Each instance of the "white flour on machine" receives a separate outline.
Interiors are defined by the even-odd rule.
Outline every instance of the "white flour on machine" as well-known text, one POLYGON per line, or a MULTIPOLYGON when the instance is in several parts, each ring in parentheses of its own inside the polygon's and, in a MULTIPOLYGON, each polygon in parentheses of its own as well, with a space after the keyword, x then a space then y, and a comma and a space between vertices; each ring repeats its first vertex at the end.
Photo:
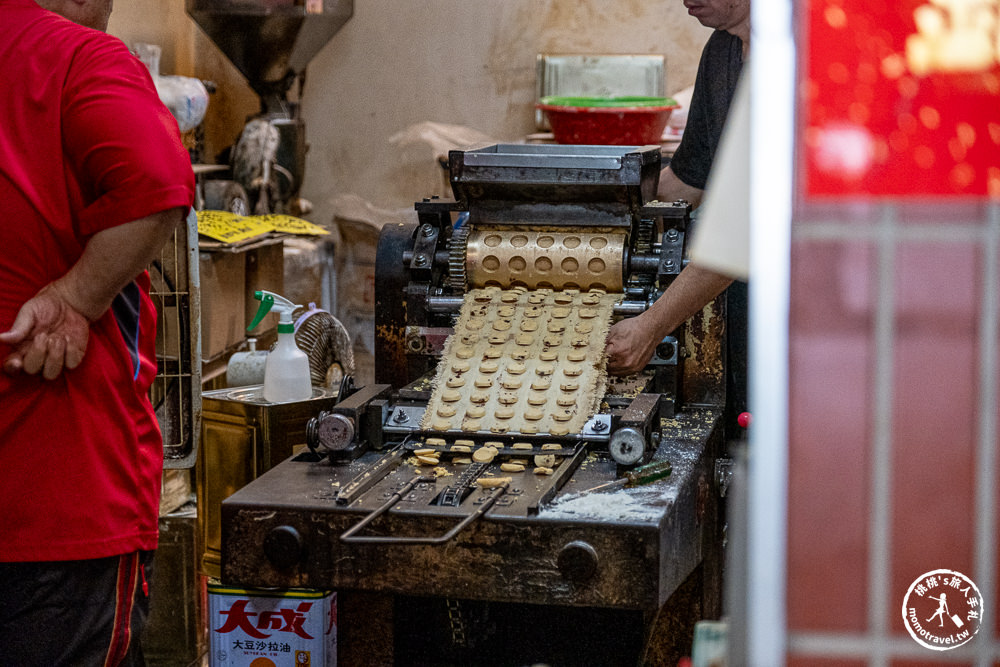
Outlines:
POLYGON ((612 322, 644 312, 681 270, 690 206, 654 201, 661 163, 659 147, 499 145, 449 154, 454 201, 430 199, 416 204, 418 224, 384 227, 376 255, 375 384, 358 388, 345 383, 338 404, 309 421, 309 451, 279 465, 224 502, 223 579, 249 585, 375 590, 393 594, 656 612, 698 565, 709 559, 717 567, 714 479, 724 397, 723 316, 715 303, 661 343, 648 367, 636 376, 615 379, 605 374, 604 340, 612 322), (561 504, 604 484, 620 489, 591 511, 561 512, 561 504), (646 510, 623 521, 607 510, 617 494, 630 494, 646 510), (656 469, 647 477, 631 471, 656 469))

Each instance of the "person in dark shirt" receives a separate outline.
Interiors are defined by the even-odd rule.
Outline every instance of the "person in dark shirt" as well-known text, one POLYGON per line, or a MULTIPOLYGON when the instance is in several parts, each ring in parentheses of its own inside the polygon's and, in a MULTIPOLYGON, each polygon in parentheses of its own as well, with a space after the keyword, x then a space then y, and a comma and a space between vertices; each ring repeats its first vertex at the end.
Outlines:
MULTIPOLYGON (((700 204, 744 62, 749 52, 750 24, 750 0, 683 0, 688 13, 704 25, 716 29, 703 49, 683 137, 669 165, 661 173, 657 196, 662 201, 686 200, 696 207, 700 204)), ((741 411, 745 408, 746 374, 746 283, 733 282, 733 277, 705 268, 693 262, 687 265, 660 298, 641 315, 620 321, 610 328, 607 343, 608 372, 615 375, 626 375, 639 371, 647 364, 659 342, 731 285, 727 299, 727 309, 730 377, 727 388, 730 410, 741 411)))

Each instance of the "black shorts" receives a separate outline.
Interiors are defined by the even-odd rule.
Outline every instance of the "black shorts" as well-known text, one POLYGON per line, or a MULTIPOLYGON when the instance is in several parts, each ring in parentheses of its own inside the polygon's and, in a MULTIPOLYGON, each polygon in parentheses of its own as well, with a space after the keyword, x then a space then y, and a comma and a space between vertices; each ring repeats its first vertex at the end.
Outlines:
POLYGON ((95 666, 144 665, 139 638, 148 613, 148 580, 151 574, 153 552, 138 552, 119 556, 89 560, 49 562, 0 563, 0 665, 15 667, 95 666))

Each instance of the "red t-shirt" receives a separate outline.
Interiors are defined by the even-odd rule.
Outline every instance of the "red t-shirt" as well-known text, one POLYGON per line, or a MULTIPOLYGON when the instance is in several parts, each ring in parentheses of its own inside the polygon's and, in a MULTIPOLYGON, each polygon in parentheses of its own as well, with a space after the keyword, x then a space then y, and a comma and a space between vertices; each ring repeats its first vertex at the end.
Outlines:
MULTIPOLYGON (((0 78, 4 88, 0 109, 0 331, 9 330, 21 305, 77 262, 91 234, 165 210, 192 205, 194 194, 194 176, 175 121, 157 96, 148 71, 117 38, 82 27, 39 8, 33 0, 0 0, 0 78)), ((0 374, 0 561, 32 561, 95 558, 155 547, 163 444, 147 391, 155 375, 155 311, 148 295, 148 277, 144 273, 117 298, 114 307, 92 325, 83 364, 50 382, 36 376, 0 374)), ((9 354, 10 347, 0 344, 0 360, 9 354)))

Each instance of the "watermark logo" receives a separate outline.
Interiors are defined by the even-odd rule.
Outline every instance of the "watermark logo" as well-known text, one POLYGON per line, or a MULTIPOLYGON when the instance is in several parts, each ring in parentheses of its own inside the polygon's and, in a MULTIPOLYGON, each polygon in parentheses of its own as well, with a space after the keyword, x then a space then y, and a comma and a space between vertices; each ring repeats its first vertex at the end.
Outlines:
POLYGON ((979 590, 971 579, 956 571, 941 569, 922 574, 910 586, 903 601, 902 614, 905 626, 915 641, 929 649, 940 651, 952 649, 969 642, 978 631, 983 619, 983 600, 979 590))

